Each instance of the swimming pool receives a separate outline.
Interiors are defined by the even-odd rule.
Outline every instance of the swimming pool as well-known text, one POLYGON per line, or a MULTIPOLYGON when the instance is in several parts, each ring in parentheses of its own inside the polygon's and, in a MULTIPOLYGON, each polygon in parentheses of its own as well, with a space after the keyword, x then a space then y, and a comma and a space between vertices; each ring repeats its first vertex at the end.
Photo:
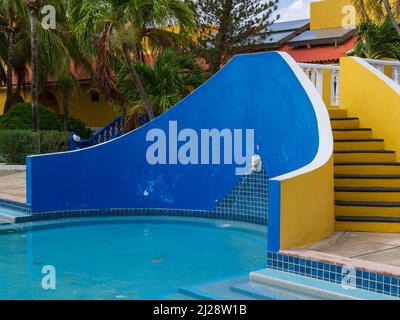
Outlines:
POLYGON ((0 231, 0 299, 158 299, 177 291, 179 287, 249 272, 266 266, 267 227, 245 223, 203 219, 130 217, 122 218, 91 218, 44 222, 38 222, 0 231), (46 290, 42 289, 43 266, 54 266, 56 273, 56 290, 46 290))

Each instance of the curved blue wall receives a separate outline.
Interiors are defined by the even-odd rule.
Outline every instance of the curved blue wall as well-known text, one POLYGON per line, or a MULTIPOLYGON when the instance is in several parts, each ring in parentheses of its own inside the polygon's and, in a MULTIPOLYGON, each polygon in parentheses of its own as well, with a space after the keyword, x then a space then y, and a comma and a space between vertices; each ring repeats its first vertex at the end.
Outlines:
POLYGON ((280 54, 273 52, 267 53, 236 56, 215 76, 193 93, 169 111, 150 123, 114 141, 81 151, 49 155, 29 157, 27 161, 27 184, 28 200, 34 213, 67 210, 122 208, 167 208, 210 211, 234 186, 241 178, 235 174, 236 165, 149 165, 146 160, 146 150, 151 143, 146 141, 146 134, 150 129, 160 128, 168 132, 169 121, 178 121, 178 129, 192 128, 198 132, 202 129, 255 129, 256 151, 262 158, 269 177, 274 177, 300 168, 312 161, 317 153, 319 143, 317 121, 313 107, 305 91, 292 71, 280 54))

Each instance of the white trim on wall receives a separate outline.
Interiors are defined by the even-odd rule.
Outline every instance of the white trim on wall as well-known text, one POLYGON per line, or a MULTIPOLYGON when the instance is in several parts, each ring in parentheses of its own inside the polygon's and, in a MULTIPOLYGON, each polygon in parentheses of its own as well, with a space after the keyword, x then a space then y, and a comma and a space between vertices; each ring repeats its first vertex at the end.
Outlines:
POLYGON ((363 59, 358 57, 352 57, 353 60, 357 62, 376 76, 383 81, 391 88, 400 95, 400 85, 398 84, 385 74, 379 70, 363 59))
POLYGON ((288 53, 282 52, 278 52, 287 63, 294 73, 306 92, 314 109, 318 124, 319 144, 318 151, 313 161, 301 168, 286 174, 273 178, 272 180, 282 181, 314 171, 327 163, 333 154, 333 137, 329 114, 321 96, 313 84, 298 64, 288 53))

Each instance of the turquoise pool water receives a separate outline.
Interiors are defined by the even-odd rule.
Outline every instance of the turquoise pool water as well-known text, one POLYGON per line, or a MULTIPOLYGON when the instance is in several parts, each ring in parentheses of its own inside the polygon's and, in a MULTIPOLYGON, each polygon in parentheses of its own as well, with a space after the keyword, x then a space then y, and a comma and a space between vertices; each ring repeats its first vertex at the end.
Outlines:
POLYGON ((81 219, 53 222, 44 222, 25 225, 18 230, 4 230, 0 232, 0 299, 158 299, 175 292, 179 287, 249 272, 266 266, 266 227, 242 223, 199 219, 153 218, 104 218, 102 219, 81 219), (47 265, 54 266, 56 273, 56 290, 46 290, 42 289, 42 268, 47 265))

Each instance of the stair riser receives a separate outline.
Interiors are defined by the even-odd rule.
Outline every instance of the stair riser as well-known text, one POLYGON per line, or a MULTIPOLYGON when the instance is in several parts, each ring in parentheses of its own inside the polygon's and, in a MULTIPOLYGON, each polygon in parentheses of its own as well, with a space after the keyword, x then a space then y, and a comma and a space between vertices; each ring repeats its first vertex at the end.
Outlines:
POLYGON ((396 155, 393 153, 335 153, 334 156, 335 162, 395 162, 396 160, 396 155))
POLYGON ((0 219, 10 223, 14 223, 16 222, 16 218, 15 217, 11 217, 10 215, 0 213, 0 219))
POLYGON ((333 135, 334 139, 371 139, 372 137, 372 132, 370 131, 333 131, 333 135))
POLYGON ((336 230, 339 231, 344 231, 367 232, 371 232, 392 233, 396 233, 400 232, 400 223, 384 223, 362 222, 338 222, 337 220, 336 225, 336 230))
POLYGON ((1 214, 0 212, 0 219, 10 223, 20 223, 27 222, 31 221, 31 217, 29 216, 19 217, 15 217, 5 214, 1 214))
POLYGON ((331 117, 347 117, 347 109, 344 109, 336 108, 334 109, 328 109, 329 115, 331 117))
POLYGON ((384 150, 384 142, 378 141, 377 142, 373 141, 374 142, 335 142, 334 145, 334 150, 337 151, 342 151, 361 150, 384 150))
POLYGON ((335 186, 338 187, 399 187, 400 189, 400 179, 335 179, 335 186))
POLYGON ((400 202, 400 192, 335 192, 335 200, 344 201, 368 201, 389 202, 400 202))
POLYGON ((335 206, 335 216, 352 216, 359 217, 357 216, 379 217, 400 217, 400 207, 376 207, 356 206, 335 206))
POLYGON ((336 165, 334 171, 335 169, 335 174, 400 174, 400 166, 395 166, 373 165, 346 165, 340 166, 336 165))
POLYGON ((359 120, 331 120, 331 125, 333 129, 350 128, 359 128, 360 126, 359 120))

